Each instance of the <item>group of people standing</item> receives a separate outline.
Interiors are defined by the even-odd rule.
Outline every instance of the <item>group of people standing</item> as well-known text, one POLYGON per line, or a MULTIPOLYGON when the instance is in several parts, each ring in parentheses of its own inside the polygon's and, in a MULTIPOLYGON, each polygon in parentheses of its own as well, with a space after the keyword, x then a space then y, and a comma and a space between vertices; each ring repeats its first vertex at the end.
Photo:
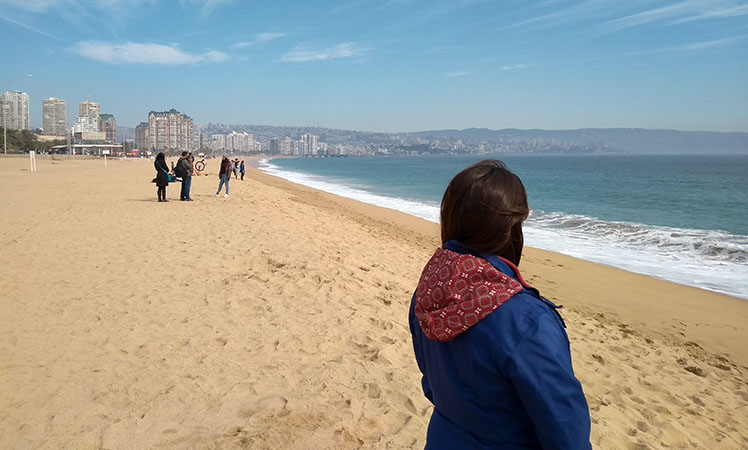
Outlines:
POLYGON ((241 175, 241 180, 243 180, 245 172, 245 164, 243 160, 240 162, 238 158, 237 159, 232 160, 234 177, 237 178, 241 175))
MULTIPOLYGON (((192 201, 190 194, 194 158, 192 154, 184 151, 174 167, 174 174, 183 180, 180 195, 180 201, 192 201)), ((240 162, 237 158, 233 162, 224 156, 222 159, 219 174, 219 185, 215 197, 219 196, 222 188, 225 186, 225 197, 229 198, 229 181, 233 172, 235 178, 238 178, 240 174, 243 181, 246 169, 244 161, 240 162)), ((157 186, 158 202, 169 202, 166 198, 166 188, 170 181, 176 181, 172 177, 166 162, 164 153, 160 152, 156 157, 154 164, 157 173, 155 181, 157 186)))

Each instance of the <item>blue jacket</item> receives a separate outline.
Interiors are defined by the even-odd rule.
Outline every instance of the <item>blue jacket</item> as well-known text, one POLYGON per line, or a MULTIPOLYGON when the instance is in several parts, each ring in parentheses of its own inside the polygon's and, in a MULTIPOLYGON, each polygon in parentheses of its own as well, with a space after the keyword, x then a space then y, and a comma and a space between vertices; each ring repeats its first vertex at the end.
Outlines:
POLYGON ((539 295, 538 291, 525 284, 516 268, 496 256, 473 255, 457 241, 451 241, 436 253, 425 269, 411 304, 409 321, 417 363, 422 373, 422 387, 425 395, 435 406, 428 429, 426 449, 562 449, 577 450, 592 449, 589 441, 590 423, 588 407, 580 384, 573 372, 568 338, 556 306, 539 295), (443 267, 452 263, 452 273, 443 267))

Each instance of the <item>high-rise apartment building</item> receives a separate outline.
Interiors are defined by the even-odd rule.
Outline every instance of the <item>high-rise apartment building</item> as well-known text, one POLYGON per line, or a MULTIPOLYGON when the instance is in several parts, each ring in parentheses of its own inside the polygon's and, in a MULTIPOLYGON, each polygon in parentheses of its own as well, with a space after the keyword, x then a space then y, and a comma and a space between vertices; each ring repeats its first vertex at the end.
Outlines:
POLYGON ((196 140, 193 131, 194 127, 193 120, 188 116, 179 112, 172 108, 170 111, 160 112, 151 111, 148 116, 148 149, 153 150, 160 151, 164 150, 177 152, 186 150, 191 151, 195 149, 196 140))
POLYGON ((78 118, 89 118, 95 120, 96 131, 99 131, 100 123, 100 115, 99 104, 92 102, 83 102, 79 104, 79 109, 78 118))
POLYGON ((7 126, 8 129, 29 130, 29 98, 27 93, 16 91, 6 91, 3 95, 0 107, 0 126, 7 126))
POLYGON ((110 143, 117 143, 117 124, 113 114, 104 114, 100 114, 100 131, 104 132, 106 136, 106 141, 110 143))
POLYGON ((98 120, 92 117, 77 117, 73 125, 73 129, 74 133, 97 133, 101 130, 99 130, 98 120))
POLYGON ((56 136, 64 136, 66 131, 66 105, 65 100, 52 97, 43 100, 43 131, 45 135, 56 136))
POLYGON ((274 154, 279 154, 280 152, 280 139, 276 138, 271 138, 268 145, 269 151, 269 153, 274 154))
POLYGON ((142 122, 135 127, 135 146, 138 150, 143 151, 149 151, 148 140, 148 122, 142 122))
POLYGON ((300 151, 301 155, 306 156, 312 156, 317 155, 318 145, 318 136, 306 134, 301 136, 301 146, 300 151))

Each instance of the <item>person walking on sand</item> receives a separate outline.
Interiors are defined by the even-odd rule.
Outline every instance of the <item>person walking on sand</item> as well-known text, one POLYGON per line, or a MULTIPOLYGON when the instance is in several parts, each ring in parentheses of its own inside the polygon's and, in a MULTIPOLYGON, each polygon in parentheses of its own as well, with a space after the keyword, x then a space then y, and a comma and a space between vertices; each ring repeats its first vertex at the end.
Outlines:
POLYGON ((243 181, 245 173, 245 163, 242 159, 240 166, 240 170, 241 180, 243 181))
POLYGON ((426 449, 591 449, 589 411, 582 387, 573 372, 569 341, 558 308, 525 282, 518 268, 523 247, 522 224, 530 212, 523 183, 499 161, 487 159, 463 170, 449 184, 441 202, 441 234, 442 244, 425 266, 410 305, 409 322, 416 362, 422 374, 421 384, 425 396, 434 406, 427 432, 426 449))
POLYGON ((160 152, 156 157, 154 162, 154 166, 156 170, 156 179, 158 202, 169 202, 166 198, 166 188, 169 183, 169 172, 164 153, 160 152))
POLYGON ((233 161, 233 168, 234 178, 238 178, 239 162, 238 158, 233 161))
POLYGON ((177 164, 180 168, 180 173, 182 180, 182 186, 180 196, 180 201, 192 201, 190 195, 192 174, 193 168, 190 156, 189 156, 187 151, 182 151, 182 157, 178 160, 177 164))
POLYGON ((219 196, 222 188, 225 183, 225 197, 228 198, 229 196, 229 182, 231 178, 232 167, 232 163, 225 155, 222 159, 220 168, 219 173, 219 177, 220 181, 219 184, 218 189, 215 195, 217 197, 219 196))

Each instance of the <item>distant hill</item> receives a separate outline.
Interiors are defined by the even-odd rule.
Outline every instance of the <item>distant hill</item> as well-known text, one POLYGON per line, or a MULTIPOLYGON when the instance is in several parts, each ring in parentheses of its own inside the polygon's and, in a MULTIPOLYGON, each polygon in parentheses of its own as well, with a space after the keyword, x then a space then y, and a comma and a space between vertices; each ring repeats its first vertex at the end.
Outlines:
POLYGON ((131 127, 121 126, 118 125, 117 130, 117 139, 121 144, 126 140, 133 140, 135 136, 135 128, 131 127))
POLYGON ((483 128, 470 128, 462 130, 437 130, 406 133, 411 136, 436 139, 460 139, 467 142, 472 141, 494 142, 510 139, 524 140, 541 139, 551 139, 578 144, 602 143, 606 146, 623 152, 635 154, 682 154, 719 153, 748 154, 748 132, 715 132, 641 129, 633 128, 558 130, 549 130, 533 129, 529 130, 511 129, 492 130, 483 128))
POLYGON ((504 148, 512 148, 519 152, 527 146, 522 144, 542 141, 538 148, 554 152, 565 145, 602 149, 607 153, 650 154, 748 154, 748 132, 723 132, 660 130, 633 128, 595 128, 571 130, 513 129, 494 130, 483 128, 453 129, 392 133, 369 132, 318 127, 271 126, 265 125, 234 125, 209 123, 201 128, 207 134, 217 133, 221 134, 233 131, 253 133, 257 141, 266 142, 273 138, 291 137, 298 140, 302 134, 313 134, 319 136, 319 141, 334 144, 392 147, 403 145, 411 146, 438 141, 442 149, 458 149, 457 140, 462 141, 466 152, 483 147, 488 151, 504 148))

